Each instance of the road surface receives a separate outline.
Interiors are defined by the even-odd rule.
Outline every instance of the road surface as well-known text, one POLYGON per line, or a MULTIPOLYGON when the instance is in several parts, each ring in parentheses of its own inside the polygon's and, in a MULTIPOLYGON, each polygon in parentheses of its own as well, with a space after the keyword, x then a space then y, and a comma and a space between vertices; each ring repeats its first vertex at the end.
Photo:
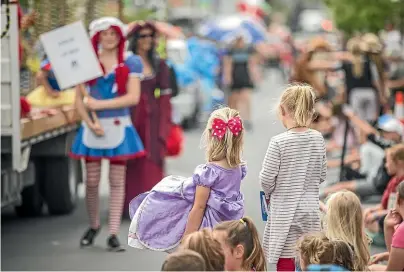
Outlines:
MULTIPOLYGON (((127 248, 127 252, 119 253, 110 253, 105 250, 108 231, 107 222, 108 194, 107 174, 104 170, 101 188, 102 201, 101 205, 103 228, 101 233, 97 238, 95 247, 90 249, 79 249, 79 239, 88 226, 86 211, 83 199, 82 198, 77 209, 71 216, 55 217, 44 216, 40 218, 22 219, 16 217, 12 211, 6 211, 2 216, 2 254, 1 258, 2 270, 33 270, 38 271, 61 270, 102 270, 106 271, 117 270, 128 270, 159 271, 166 255, 162 253, 143 251, 127 248)), ((242 191, 245 196, 246 215, 252 218, 262 235, 264 224, 261 218, 259 195, 260 187, 258 181, 258 176, 268 143, 271 137, 283 131, 282 125, 277 121, 275 108, 282 89, 281 76, 272 73, 268 73, 254 96, 253 101, 253 113, 254 131, 246 134, 245 143, 244 157, 248 164, 248 175, 242 183, 242 191)), ((167 170, 168 174, 190 176, 197 165, 204 162, 204 152, 199 147, 202 129, 187 132, 184 154, 179 158, 168 162, 167 170)), ((122 226, 120 237, 122 243, 126 243, 129 222, 125 221, 122 226)), ((84 188, 81 188, 80 196, 84 196, 84 188)))

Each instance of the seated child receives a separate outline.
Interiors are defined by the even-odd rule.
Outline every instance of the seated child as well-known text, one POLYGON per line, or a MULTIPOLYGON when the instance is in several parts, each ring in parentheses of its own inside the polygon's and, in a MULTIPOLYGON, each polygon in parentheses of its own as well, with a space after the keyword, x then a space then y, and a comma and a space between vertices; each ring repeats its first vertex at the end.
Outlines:
POLYGON ((375 240, 380 240, 380 238, 383 238, 383 225, 384 217, 387 215, 388 211, 394 207, 395 199, 396 189, 399 183, 404 180, 404 144, 398 144, 389 149, 386 150, 386 162, 385 166, 389 175, 394 176, 389 182, 386 189, 383 194, 382 200, 380 204, 376 206, 369 208, 364 211, 364 215, 365 225, 368 230, 375 240))
POLYGON ((161 271, 206 271, 206 265, 205 261, 202 256, 198 253, 194 251, 190 250, 180 250, 176 252, 169 255, 166 259, 162 266, 161 271))
POLYGON ((367 266, 370 258, 370 241, 365 232, 364 227, 362 207, 359 198, 354 193, 347 191, 342 191, 331 195, 327 202, 327 211, 324 222, 324 232, 329 239, 336 240, 341 240, 352 246, 352 248, 355 254, 354 259, 354 271, 362 271, 367 270, 367 266))
POLYGON ((402 181, 397 187, 395 206, 388 214, 384 222, 384 227, 385 239, 388 251, 384 253, 378 254, 372 257, 370 269, 373 271, 404 271, 404 224, 403 220, 404 216, 404 181, 402 181), (376 264, 382 261, 388 261, 387 266, 376 264))
POLYGON ((331 240, 326 237, 324 233, 317 233, 305 235, 299 240, 298 244, 298 248, 300 263, 300 268, 304 271, 308 271, 308 265, 336 265, 344 268, 350 271, 354 271, 354 252, 349 245, 341 240, 331 240))
POLYGON ((266 271, 266 262, 263 250, 259 239, 258 232, 252 220, 246 217, 239 220, 229 221, 222 222, 214 228, 213 236, 221 243, 225 256, 225 267, 226 271, 266 271))
POLYGON ((206 271, 224 271, 225 267, 225 259, 224 252, 222 248, 220 243, 213 237, 212 231, 207 229, 203 229, 203 230, 187 235, 183 240, 180 246, 180 250, 188 249, 196 252, 200 254, 204 259, 206 263, 206 271))
POLYGON ((73 105, 75 101, 75 89, 73 88, 65 90, 61 90, 58 84, 57 80, 53 71, 50 64, 49 60, 45 58, 41 64, 41 71, 38 72, 37 76, 37 80, 40 85, 35 89, 28 94, 27 97, 28 102, 34 107, 42 108, 51 107, 57 107, 69 105, 73 105))

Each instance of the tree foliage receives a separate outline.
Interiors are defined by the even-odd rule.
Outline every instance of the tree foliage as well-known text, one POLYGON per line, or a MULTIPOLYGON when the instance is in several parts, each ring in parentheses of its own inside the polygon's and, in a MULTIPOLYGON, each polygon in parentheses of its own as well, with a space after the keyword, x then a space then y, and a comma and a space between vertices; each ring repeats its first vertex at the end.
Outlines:
POLYGON ((385 0, 324 0, 324 1, 331 11, 337 28, 349 34, 352 34, 356 32, 363 32, 367 31, 374 32, 378 32, 385 24, 389 20, 394 20, 399 18, 402 13, 404 2, 403 0, 399 1, 385 0))

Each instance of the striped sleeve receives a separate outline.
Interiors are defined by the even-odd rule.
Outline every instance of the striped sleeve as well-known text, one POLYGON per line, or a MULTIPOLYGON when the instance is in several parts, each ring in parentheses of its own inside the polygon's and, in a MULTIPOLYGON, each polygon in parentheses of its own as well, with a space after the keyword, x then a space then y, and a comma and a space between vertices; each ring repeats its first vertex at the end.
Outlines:
POLYGON ((327 170, 327 165, 326 150, 325 141, 323 141, 323 159, 321 173, 320 180, 320 184, 324 182, 326 180, 327 170))
POLYGON ((271 140, 269 145, 263 162, 262 169, 260 173, 260 181, 262 188, 264 192, 267 197, 271 194, 275 187, 276 179, 279 173, 280 161, 280 149, 278 144, 273 140, 271 140))

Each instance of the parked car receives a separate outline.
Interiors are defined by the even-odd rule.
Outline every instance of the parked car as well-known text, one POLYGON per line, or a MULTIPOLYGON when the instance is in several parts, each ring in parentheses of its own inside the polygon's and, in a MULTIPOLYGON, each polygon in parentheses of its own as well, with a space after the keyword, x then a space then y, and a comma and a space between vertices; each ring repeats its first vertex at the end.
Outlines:
MULTIPOLYGON (((179 81, 179 90, 178 95, 172 98, 171 101, 173 106, 173 110, 176 114, 178 122, 186 129, 193 128, 198 124, 202 106, 201 87, 200 81, 198 79, 191 83, 184 86, 179 81)), ((168 40, 166 45, 167 55, 167 60, 177 67, 183 65, 189 56, 187 44, 185 40, 168 40)))

